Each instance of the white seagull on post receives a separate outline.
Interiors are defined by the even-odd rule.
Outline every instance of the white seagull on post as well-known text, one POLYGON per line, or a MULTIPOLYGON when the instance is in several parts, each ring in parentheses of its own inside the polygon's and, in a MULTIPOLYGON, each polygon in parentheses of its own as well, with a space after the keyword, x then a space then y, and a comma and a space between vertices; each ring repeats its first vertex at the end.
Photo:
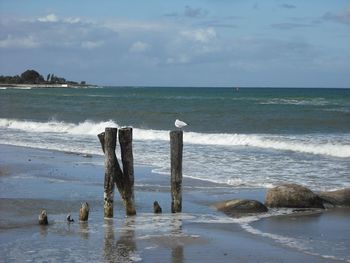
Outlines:
POLYGON ((186 126, 188 125, 188 124, 180 120, 176 119, 175 122, 175 126, 180 129, 181 129, 186 126))

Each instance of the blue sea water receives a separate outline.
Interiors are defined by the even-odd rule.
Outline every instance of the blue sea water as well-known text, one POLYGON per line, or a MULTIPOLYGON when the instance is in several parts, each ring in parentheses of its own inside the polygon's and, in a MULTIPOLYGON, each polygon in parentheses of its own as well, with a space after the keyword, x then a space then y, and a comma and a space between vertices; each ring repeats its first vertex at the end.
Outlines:
POLYGON ((0 144, 6 144, 92 154, 102 154, 96 135, 108 127, 132 126, 134 134, 134 156, 136 164, 151 166, 154 170, 165 175, 169 175, 169 131, 175 129, 174 122, 176 118, 186 121, 190 125, 184 129, 184 176, 246 188, 265 188, 287 182, 300 183, 316 190, 329 190, 350 187, 350 89, 324 89, 242 88, 238 90, 227 88, 181 88, 159 87, 104 87, 83 89, 60 89, 40 88, 24 89, 2 88, 0 92, 0 144))

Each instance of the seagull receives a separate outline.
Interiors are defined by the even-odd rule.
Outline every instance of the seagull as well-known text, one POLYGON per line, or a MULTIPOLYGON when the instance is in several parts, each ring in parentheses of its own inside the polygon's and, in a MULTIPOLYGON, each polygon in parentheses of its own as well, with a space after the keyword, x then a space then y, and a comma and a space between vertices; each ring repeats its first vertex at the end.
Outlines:
POLYGON ((180 120, 176 119, 175 124, 176 127, 181 129, 182 128, 188 125, 188 124, 180 120))

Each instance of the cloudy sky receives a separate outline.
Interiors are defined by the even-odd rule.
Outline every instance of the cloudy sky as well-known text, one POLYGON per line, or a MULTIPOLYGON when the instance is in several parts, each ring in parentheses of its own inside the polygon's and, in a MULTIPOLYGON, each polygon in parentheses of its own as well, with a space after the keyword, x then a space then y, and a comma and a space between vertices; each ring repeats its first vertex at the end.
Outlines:
POLYGON ((101 1, 85 0, 0 0, 0 75, 16 75, 29 68, 36 69, 45 76, 50 73, 78 81, 85 80, 91 83, 106 85, 151 86, 198 86, 309 87, 350 87, 350 0, 344 0, 191 0, 124 0, 105 0, 101 1))

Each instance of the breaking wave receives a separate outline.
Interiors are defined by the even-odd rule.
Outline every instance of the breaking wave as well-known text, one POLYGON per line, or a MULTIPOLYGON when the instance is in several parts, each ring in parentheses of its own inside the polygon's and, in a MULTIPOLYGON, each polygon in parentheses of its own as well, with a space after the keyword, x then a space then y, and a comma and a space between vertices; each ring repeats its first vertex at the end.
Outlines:
MULTIPOLYGON (((293 136, 266 135, 262 134, 246 134, 212 133, 184 132, 184 141, 186 144, 222 146, 230 147, 235 146, 243 146, 277 150, 284 151, 300 152, 309 154, 322 155, 345 158, 350 157, 350 141, 347 137, 346 142, 339 140, 335 140, 320 138, 318 134, 316 137, 299 135, 299 137, 293 136)), ((99 133, 104 131, 105 127, 120 127, 114 120, 95 122, 87 120, 77 124, 64 122, 53 120, 46 122, 42 122, 11 119, 0 119, 0 128, 4 129, 23 130, 21 131, 40 133, 59 133, 77 135, 82 135, 95 136, 99 133)), ((134 139, 144 141, 169 141, 169 131, 163 130, 158 130, 134 128, 134 139)))

